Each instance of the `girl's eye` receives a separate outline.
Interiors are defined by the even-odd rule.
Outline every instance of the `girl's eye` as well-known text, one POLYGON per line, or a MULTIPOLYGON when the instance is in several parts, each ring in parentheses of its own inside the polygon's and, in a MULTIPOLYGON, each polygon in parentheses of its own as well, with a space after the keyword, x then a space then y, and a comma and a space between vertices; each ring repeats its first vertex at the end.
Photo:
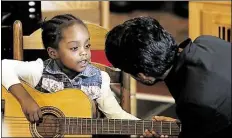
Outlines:
POLYGON ((91 47, 91 44, 89 44, 84 47, 89 48, 91 47))
POLYGON ((77 47, 74 47, 70 48, 70 50, 75 51, 79 48, 77 47))

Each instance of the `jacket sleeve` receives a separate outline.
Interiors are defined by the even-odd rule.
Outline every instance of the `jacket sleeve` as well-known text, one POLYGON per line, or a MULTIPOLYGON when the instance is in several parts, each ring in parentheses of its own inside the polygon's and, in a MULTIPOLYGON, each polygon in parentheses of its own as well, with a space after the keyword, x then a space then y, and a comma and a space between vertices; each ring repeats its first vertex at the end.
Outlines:
POLYGON ((2 85, 8 90, 10 86, 20 83, 20 79, 24 81, 33 87, 35 87, 38 83, 42 75, 43 69, 43 61, 40 59, 35 60, 37 61, 32 61, 28 62, 15 60, 5 59, 3 59, 2 62, 2 85))
POLYGON ((121 108, 113 94, 113 93, 110 88, 110 79, 109 75, 105 72, 102 71, 101 73, 102 75, 102 85, 101 89, 102 93, 102 96, 96 100, 98 104, 98 108, 102 111, 107 118, 112 119, 126 119, 135 120, 139 120, 138 118, 128 113, 121 108))

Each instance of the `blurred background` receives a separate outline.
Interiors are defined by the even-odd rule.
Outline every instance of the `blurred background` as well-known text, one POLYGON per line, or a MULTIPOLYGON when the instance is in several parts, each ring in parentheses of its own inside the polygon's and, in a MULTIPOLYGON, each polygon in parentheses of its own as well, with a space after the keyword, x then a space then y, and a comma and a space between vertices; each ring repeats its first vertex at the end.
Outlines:
MULTIPOLYGON (((95 10, 98 8, 98 1, 88 2, 71 2, 73 1, 67 2, 37 1, 23 1, 19 2, 7 1, 2 1, 2 9, 1 7, 2 15, 2 29, 5 33, 10 32, 10 35, 4 35, 8 39, 11 34, 13 22, 17 19, 21 20, 23 24, 23 30, 25 35, 31 34, 35 30, 39 28, 39 23, 46 18, 46 20, 58 14, 63 13, 71 13, 81 18, 82 19, 96 23, 100 23, 99 10, 95 10)), ((107 24, 107 28, 110 29, 115 26, 125 21, 134 17, 141 16, 150 16, 159 20, 162 25, 171 33, 176 37, 177 41, 181 41, 188 37, 188 1, 180 1, 176 2, 172 1, 171 2, 155 1, 111 1, 109 4, 109 12, 107 24)), ((8 52, 13 49, 11 49, 9 44, 6 43, 4 51, 2 58, 6 57, 10 58, 13 56, 8 52)), ((6 41, 13 42, 8 40, 6 41)))
MULTIPOLYGON (((13 54, 12 47, 13 43, 12 38, 13 34, 12 29, 13 22, 16 20, 21 20, 23 25, 23 34, 28 35, 40 27, 40 23, 46 18, 46 20, 58 14, 70 13, 84 20, 98 24, 108 29, 110 29, 123 22, 134 17, 143 16, 149 16, 157 19, 164 28, 174 36, 178 43, 179 43, 189 37, 189 34, 193 34, 191 38, 195 38, 197 35, 204 34, 213 34, 226 40, 231 41, 231 37, 230 33, 231 23, 228 23, 228 18, 231 18, 231 13, 227 13, 228 11, 228 2, 222 2, 219 4, 216 2, 212 2, 194 3, 193 1, 191 12, 194 15, 193 18, 189 18, 189 1, 118 1, 106 1, 102 2, 96 1, 41 1, 32 1, 14 2, 2 1, 1 15, 2 19, 1 23, 2 35, 2 59, 7 58, 13 58, 13 54), (217 12, 211 12, 211 10, 217 10, 217 12), (191 28, 188 27, 191 22, 191 28), (220 18, 220 22, 216 20, 220 18), (227 22, 223 22, 225 18, 227 22), (203 11, 202 14, 198 11, 203 11)), ((163 82, 159 83, 155 86, 145 86, 136 81, 136 101, 135 107, 131 109, 132 114, 134 114, 143 119, 150 119, 152 115, 161 115, 170 116, 176 118, 174 101, 171 96, 167 88, 163 82)), ((34 57, 46 57, 46 53, 38 50, 34 51, 27 50, 25 53, 25 60, 32 60, 37 59, 34 57)), ((104 58, 101 63, 109 64, 104 58)))

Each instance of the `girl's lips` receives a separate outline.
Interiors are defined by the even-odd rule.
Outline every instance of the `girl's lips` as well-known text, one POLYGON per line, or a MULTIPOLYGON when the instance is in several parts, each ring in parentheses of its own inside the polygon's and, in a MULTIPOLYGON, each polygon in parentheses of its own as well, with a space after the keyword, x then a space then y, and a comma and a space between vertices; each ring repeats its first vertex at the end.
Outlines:
POLYGON ((88 63, 88 61, 87 60, 83 60, 77 63, 82 67, 86 67, 88 63))

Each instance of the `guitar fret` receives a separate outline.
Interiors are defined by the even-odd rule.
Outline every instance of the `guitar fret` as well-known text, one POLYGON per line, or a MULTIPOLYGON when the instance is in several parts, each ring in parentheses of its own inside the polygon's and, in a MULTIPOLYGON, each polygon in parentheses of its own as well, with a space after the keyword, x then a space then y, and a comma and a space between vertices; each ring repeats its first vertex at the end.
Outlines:
POLYGON ((122 129, 123 131, 122 127, 122 123, 123 125, 122 120, 123 119, 121 119, 120 132, 121 135, 122 133, 122 129))
POLYGON ((114 135, 115 133, 115 118, 114 120, 114 135))
POLYGON ((108 134, 109 132, 109 118, 108 120, 108 134))
POLYGON ((69 135, 71 132, 71 127, 70 122, 71 124, 70 120, 70 116, 68 119, 69 125, 68 123, 69 135))
POLYGON ((83 118, 85 121, 85 132, 83 133, 87 134, 87 118, 83 118))
POLYGON ((152 129, 154 129, 153 126, 153 120, 152 123, 152 129))
POLYGON ((81 135, 82 133, 82 118, 81 121, 81 125, 80 123, 81 127, 81 135))
POLYGON ((96 121, 96 135, 97 133, 97 129, 98 131, 97 126, 97 118, 96 121))
POLYGON ((78 133, 79 124, 78 123, 78 118, 76 118, 77 128, 76 126, 77 132, 78 133))
POLYGON ((103 119, 101 119, 102 121, 102 130, 101 128, 103 134, 103 119))
POLYGON ((181 133, 182 125, 183 124, 180 124, 179 129, 181 133))
POLYGON ((92 131, 93 127, 92 129, 93 122, 93 119, 91 119, 91 130, 90 130, 92 135, 93 132, 92 131))
POLYGON ((136 128, 137 130, 136 126, 137 122, 135 122, 135 134, 137 134, 136 128))
POLYGON ((103 134, 107 133, 107 129, 106 127, 107 121, 106 123, 107 120, 106 119, 102 119, 102 134, 103 134))
MULTIPOLYGON (((70 125, 72 126, 72 134, 74 134, 73 129, 74 125, 70 125)), ((72 121, 71 120, 71 122, 72 122, 72 121)))
POLYGON ((163 126, 162 121, 160 121, 161 125, 161 131, 160 129, 161 132, 159 133, 162 133, 162 124, 163 126))
POLYGON ((70 118, 68 116, 67 121, 68 124, 67 125, 68 129, 67 127, 68 131, 68 134, 70 134, 70 118))
POLYGON ((125 133, 129 134, 130 132, 130 123, 128 119, 126 123, 127 123, 127 132, 125 133))
POLYGON ((68 135, 70 132, 69 133, 70 122, 70 118, 68 118, 68 135))
POLYGON ((145 132, 144 127, 144 120, 142 121, 143 123, 143 132, 145 132))
POLYGON ((65 122, 65 134, 66 132, 66 118, 64 118, 65 122))
POLYGON ((171 122, 169 122, 170 124, 170 130, 169 128, 170 132, 169 135, 173 134, 172 133, 171 130, 172 132, 171 125, 172 127, 171 122))

